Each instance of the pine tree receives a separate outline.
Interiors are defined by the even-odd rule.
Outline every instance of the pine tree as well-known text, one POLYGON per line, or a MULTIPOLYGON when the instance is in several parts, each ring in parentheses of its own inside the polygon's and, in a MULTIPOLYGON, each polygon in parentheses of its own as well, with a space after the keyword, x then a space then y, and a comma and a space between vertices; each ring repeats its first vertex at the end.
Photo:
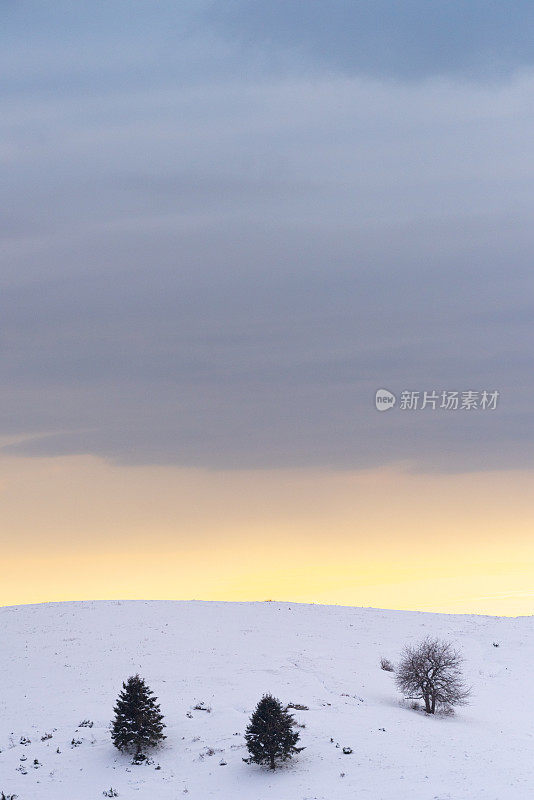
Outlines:
POLYGON ((163 733, 164 726, 162 714, 153 693, 138 674, 130 677, 123 685, 123 689, 120 693, 114 710, 115 718, 112 723, 112 739, 115 746, 121 751, 134 752, 137 759, 142 755, 145 748, 157 746, 165 737, 163 733))
POLYGON ((294 718, 282 705, 279 700, 267 693, 261 699, 251 717, 250 722, 246 730, 245 738, 250 757, 249 759, 244 759, 247 763, 268 764, 273 771, 276 767, 276 759, 285 761, 305 748, 295 746, 299 739, 299 733, 293 730, 294 718))

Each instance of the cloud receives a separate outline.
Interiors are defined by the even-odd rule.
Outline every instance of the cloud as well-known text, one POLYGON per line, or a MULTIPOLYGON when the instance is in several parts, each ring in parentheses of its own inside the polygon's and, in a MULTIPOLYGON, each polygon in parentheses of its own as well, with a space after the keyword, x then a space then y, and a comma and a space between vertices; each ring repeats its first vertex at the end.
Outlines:
POLYGON ((450 0, 443 2, 419 0, 330 0, 326 3, 321 0, 276 0, 266 3, 261 0, 230 0, 213 3, 206 15, 207 20, 217 20, 217 28, 240 45, 248 54, 261 48, 264 58, 276 60, 285 55, 286 61, 322 65, 347 74, 416 79, 448 75, 492 79, 509 75, 516 70, 531 67, 534 61, 532 38, 534 27, 534 10, 531 3, 519 0, 504 4, 495 0, 450 0))
POLYGON ((22 40, 32 3, 11 11, 6 113, 0 122, 3 217, 0 368, 2 419, 0 436, 31 437, 9 445, 5 452, 47 455, 89 453, 124 462, 223 467, 319 466, 345 469, 402 460, 429 471, 530 465, 533 459, 528 424, 533 386, 530 342, 532 335, 532 166, 529 158, 534 116, 528 102, 534 80, 527 72, 497 85, 445 79, 403 81, 336 73, 322 65, 311 75, 307 55, 300 75, 245 69, 248 57, 232 38, 210 51, 214 21, 183 24, 184 49, 173 49, 158 14, 145 29, 135 14, 122 29, 120 7, 98 6, 92 25, 76 25, 68 42, 59 13, 42 31, 32 26, 22 40), (487 416, 378 415, 372 405, 377 389, 499 389, 502 407, 487 416), (27 43, 38 42, 21 77, 15 68, 32 48, 27 43), (91 47, 104 27, 102 58, 91 47), (191 64, 189 31, 199 47, 191 64), (149 43, 159 42, 159 61, 149 43))

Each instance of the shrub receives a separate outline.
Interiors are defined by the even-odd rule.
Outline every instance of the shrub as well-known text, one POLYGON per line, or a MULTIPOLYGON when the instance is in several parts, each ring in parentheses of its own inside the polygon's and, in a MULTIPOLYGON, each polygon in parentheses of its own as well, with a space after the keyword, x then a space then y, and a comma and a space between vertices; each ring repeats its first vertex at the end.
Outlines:
POLYGON ((198 703, 193 707, 193 710, 200 711, 204 711, 208 713, 211 713, 211 708, 210 706, 206 706, 204 702, 202 701, 198 703))

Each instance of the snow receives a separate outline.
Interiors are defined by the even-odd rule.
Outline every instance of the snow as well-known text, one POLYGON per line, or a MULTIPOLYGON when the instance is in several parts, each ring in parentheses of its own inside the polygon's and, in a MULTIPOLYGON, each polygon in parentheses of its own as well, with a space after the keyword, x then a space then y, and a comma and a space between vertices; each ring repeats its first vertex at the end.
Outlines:
POLYGON ((105 601, 0 608, 2 655, 0 669, 0 789, 25 800, 94 800, 113 787, 121 798, 210 800, 404 800, 520 800, 534 797, 534 713, 531 680, 534 658, 534 618, 494 618, 280 603, 237 603, 105 601), (396 661, 404 643, 417 641, 429 634, 453 640, 464 654, 466 679, 473 688, 472 702, 452 716, 428 717, 402 702, 395 688, 393 675, 379 669, 381 655, 396 661), (112 747, 109 731, 112 709, 124 678, 138 671, 157 695, 167 724, 165 745, 153 754, 154 764, 136 766, 112 747), (310 707, 295 713, 305 751, 275 772, 245 764, 244 729, 257 700, 267 691, 285 701, 310 707), (78 727, 81 720, 92 720, 93 727, 78 727), (202 702, 212 711, 192 710, 202 702), (21 736, 32 742, 20 745, 21 736))

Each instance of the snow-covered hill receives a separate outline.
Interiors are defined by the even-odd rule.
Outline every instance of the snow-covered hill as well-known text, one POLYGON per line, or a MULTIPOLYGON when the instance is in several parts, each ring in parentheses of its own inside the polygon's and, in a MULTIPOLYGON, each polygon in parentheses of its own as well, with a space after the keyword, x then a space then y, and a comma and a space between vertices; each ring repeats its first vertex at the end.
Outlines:
POLYGON ((0 665, 0 791, 17 794, 21 800, 98 800, 112 786, 121 798, 210 800, 363 800, 526 800, 534 797, 534 618, 501 618, 443 615, 280 603, 229 603, 124 601, 51 604, 0 609, 2 651, 0 665), (466 655, 466 679, 473 687, 472 703, 451 717, 429 717, 401 703, 390 674, 379 669, 380 655, 396 660, 404 643, 416 641, 429 634, 452 639, 466 655), (150 765, 134 766, 111 746, 108 728, 115 700, 124 678, 139 671, 159 698, 167 725, 167 740, 150 765), (296 713, 305 750, 293 761, 274 772, 244 764, 244 729, 256 701, 267 690, 286 702, 310 707, 296 713), (212 711, 192 710, 201 702, 212 711), (92 720, 93 727, 79 727, 82 720, 92 720), (343 755, 342 747, 352 747, 352 754, 343 755))

